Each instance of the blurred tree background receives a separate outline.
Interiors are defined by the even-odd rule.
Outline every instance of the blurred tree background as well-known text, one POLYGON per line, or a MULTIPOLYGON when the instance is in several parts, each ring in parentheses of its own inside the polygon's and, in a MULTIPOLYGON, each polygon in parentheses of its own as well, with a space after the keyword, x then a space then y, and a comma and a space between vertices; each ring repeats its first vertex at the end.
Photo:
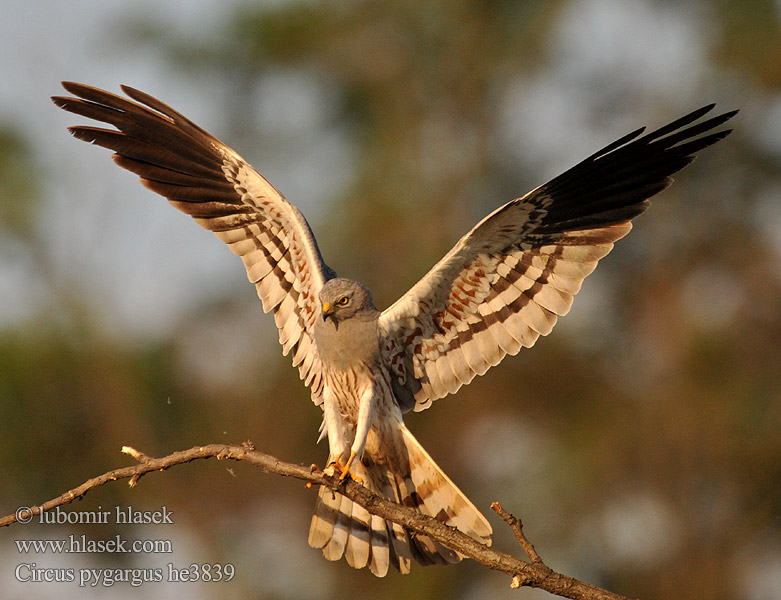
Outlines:
MULTIPOLYGON (((228 143, 264 173, 310 220, 327 261, 338 273, 369 284, 379 307, 387 306, 427 271, 477 220, 639 125, 658 126, 712 100, 723 110, 742 108, 731 137, 701 154, 601 264, 552 335, 407 422, 429 452, 494 523, 496 547, 518 554, 510 533, 487 509, 493 499, 524 519, 527 533, 550 567, 617 592, 646 599, 781 599, 781 4, 768 0, 671 2, 667 0, 436 0, 389 2, 300 0, 160 3, 81 0, 44 7, 13 0, 3 8, 1 54, 6 81, 0 101, 0 513, 42 502, 129 460, 118 452, 126 443, 155 456, 203 443, 254 441, 258 449, 291 461, 323 464, 328 448, 314 445, 321 416, 278 347, 271 318, 265 317, 239 262, 220 243, 111 164, 107 153, 71 140, 63 128, 75 120, 47 103, 62 78, 115 90, 123 82, 157 95, 228 143)), ((170 508, 174 526, 16 526, 0 531, 0 581, 7 598, 124 598, 146 593, 174 598, 543 598, 542 591, 510 591, 508 579, 468 563, 382 579, 325 560, 305 543, 315 492, 240 464, 211 461, 146 476, 133 491, 121 482, 93 492, 68 510, 170 508), (117 584, 92 590, 72 584, 17 583, 13 568, 22 561, 43 567, 146 568, 220 562, 236 564, 236 579, 223 584, 117 584), (22 555, 11 540, 65 538, 70 534, 173 540, 173 555, 22 555)))

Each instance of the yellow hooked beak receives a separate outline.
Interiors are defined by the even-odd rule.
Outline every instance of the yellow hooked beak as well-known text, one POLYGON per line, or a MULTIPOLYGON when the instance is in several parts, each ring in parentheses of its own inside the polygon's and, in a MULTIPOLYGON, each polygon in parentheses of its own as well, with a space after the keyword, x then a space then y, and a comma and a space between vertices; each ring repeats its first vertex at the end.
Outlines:
POLYGON ((322 306, 322 310, 323 320, 327 320, 332 314, 333 313, 331 304, 327 302, 325 302, 322 306))

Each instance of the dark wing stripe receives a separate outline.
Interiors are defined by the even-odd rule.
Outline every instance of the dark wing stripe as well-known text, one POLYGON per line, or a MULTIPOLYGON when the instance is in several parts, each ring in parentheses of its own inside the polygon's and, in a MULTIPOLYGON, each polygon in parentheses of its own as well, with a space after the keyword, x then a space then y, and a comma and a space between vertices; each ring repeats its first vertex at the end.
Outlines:
POLYGON ((243 260, 249 280, 255 284, 265 312, 273 311, 284 354, 290 353, 302 379, 310 386, 313 400, 321 404, 322 379, 319 360, 312 336, 317 313, 317 295, 322 284, 334 275, 323 261, 311 230, 300 212, 236 153, 176 111, 145 93, 123 86, 123 91, 134 101, 88 86, 65 81, 64 88, 78 97, 55 97, 53 102, 69 112, 113 125, 116 130, 84 126, 70 127, 77 138, 114 150, 117 164, 138 175, 145 186, 168 199, 173 206, 192 217, 201 226, 210 230, 243 260))
MULTIPOLYGON (((210 219, 239 214, 253 214, 254 210, 250 207, 244 206, 237 206, 220 202, 200 201, 193 199, 193 196, 213 197, 213 193, 208 191, 203 191, 192 188, 183 188, 182 191, 174 190, 169 190, 167 196, 170 202, 174 207, 196 219, 210 218, 210 219), (188 191, 191 197, 186 198, 188 191)), ((146 185, 151 189, 157 192, 158 186, 146 185)))
POLYGON ((151 190, 170 199, 192 203, 194 206, 179 208, 184 212, 194 217, 207 217, 214 211, 214 217, 226 216, 230 214, 241 213, 251 214, 256 212, 253 206, 242 205, 235 202, 236 194, 228 182, 224 186, 216 182, 208 186, 195 186, 184 184, 163 182, 144 177, 144 185, 151 190))
POLYGON ((714 107, 710 106, 695 111, 643 137, 641 128, 615 141, 546 184, 494 211, 470 231, 422 280, 380 316, 380 325, 387 339, 384 347, 398 384, 415 397, 415 411, 425 408, 435 399, 451 393, 507 356, 534 344, 539 336, 549 334, 560 315, 567 314, 584 278, 593 271, 597 263, 631 228, 631 220, 650 206, 647 199, 669 186, 671 176, 691 162, 695 153, 725 137, 729 130, 697 137, 725 123, 736 111, 693 124, 714 107))
MULTIPOLYGON (((190 161, 164 149, 140 140, 130 140, 123 134, 100 128, 84 126, 69 127, 69 131, 78 139, 110 149, 127 158, 154 164, 165 164, 166 168, 182 173, 198 176, 213 177, 221 173, 215 168, 190 161)), ((61 105, 66 111, 70 107, 66 105, 61 105)))
POLYGON ((144 178, 144 182, 158 182, 173 185, 196 187, 203 189, 211 189, 219 193, 229 190, 235 193, 232 186, 228 181, 216 179, 213 172, 207 177, 187 174, 156 166, 147 162, 139 161, 117 154, 112 157, 116 164, 144 178))

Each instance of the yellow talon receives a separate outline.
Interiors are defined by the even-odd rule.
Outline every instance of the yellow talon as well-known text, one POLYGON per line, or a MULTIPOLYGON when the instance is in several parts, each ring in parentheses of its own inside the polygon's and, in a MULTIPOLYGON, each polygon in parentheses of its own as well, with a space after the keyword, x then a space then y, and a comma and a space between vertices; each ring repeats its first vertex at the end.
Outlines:
POLYGON ((343 481, 348 476, 358 483, 362 483, 362 479, 354 475, 350 474, 350 468, 355 458, 355 452, 349 458, 345 466, 341 466, 338 460, 332 461, 323 471, 326 475, 335 476, 338 471, 339 475, 339 482, 343 481))
POLYGON ((340 481, 344 480, 348 475, 351 466, 355 457, 355 452, 352 452, 345 466, 342 470, 340 477, 340 481))

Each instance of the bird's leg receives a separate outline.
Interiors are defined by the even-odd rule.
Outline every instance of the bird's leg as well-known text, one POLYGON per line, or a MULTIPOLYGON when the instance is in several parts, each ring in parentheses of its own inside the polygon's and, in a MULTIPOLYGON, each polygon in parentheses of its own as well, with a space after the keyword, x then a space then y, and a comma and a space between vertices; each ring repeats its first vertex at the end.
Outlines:
POLYGON ((329 463, 324 471, 330 475, 334 475, 334 469, 340 473, 343 471, 340 461, 347 451, 347 442, 344 435, 346 425, 338 410, 336 399, 332 398, 330 394, 330 390, 326 386, 325 391, 326 396, 323 406, 324 413, 323 420, 323 433, 327 434, 329 445, 330 454, 329 463))
MULTIPOLYGON (((356 454, 353 450, 346 464, 341 470, 341 474, 339 478, 340 481, 344 480, 348 474, 351 466, 355 458, 356 454)), ((341 468, 338 465, 337 463, 337 468, 341 468)))
POLYGON ((343 480, 349 473, 349 471, 356 457, 360 460, 364 450, 371 425, 373 420, 374 408, 374 392, 373 385, 369 385, 363 392, 360 399, 357 424, 356 425, 355 438, 351 448, 350 456, 341 474, 340 479, 343 480))
MULTIPOLYGON (((350 468, 356 455, 352 453, 346 462, 344 467, 341 465, 338 458, 331 460, 323 471, 326 474, 333 477, 338 471, 339 475, 339 481, 343 481, 349 473, 350 468)), ((351 474, 350 476, 355 482, 361 483, 362 479, 361 478, 351 474)))

